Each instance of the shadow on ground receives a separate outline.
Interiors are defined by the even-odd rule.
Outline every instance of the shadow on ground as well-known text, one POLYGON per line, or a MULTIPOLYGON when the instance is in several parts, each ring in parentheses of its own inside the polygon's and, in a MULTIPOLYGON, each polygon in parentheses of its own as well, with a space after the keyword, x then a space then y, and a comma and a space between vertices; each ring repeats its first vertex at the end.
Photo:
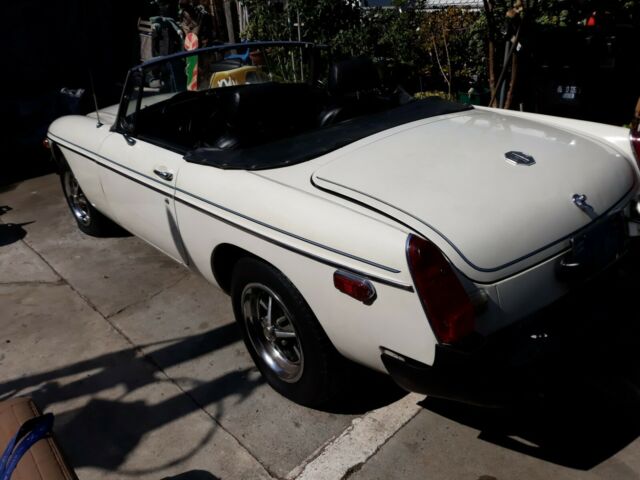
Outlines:
MULTIPOLYGON (((200 334, 142 346, 153 351, 147 356, 143 356, 137 347, 110 353, 60 368, 8 380, 0 383, 0 400, 28 392, 43 411, 54 403, 92 398, 82 406, 57 415, 55 431, 75 468, 95 467, 132 476, 157 472, 182 463, 194 455, 209 442, 215 431, 215 427, 189 451, 169 462, 142 470, 129 471, 122 468, 129 455, 147 434, 207 406, 215 405, 216 417, 220 418, 227 403, 222 401, 230 397, 232 406, 244 402, 263 381, 254 367, 232 371, 208 382, 187 378, 168 379, 159 369, 166 370, 176 365, 196 359, 241 340, 236 324, 228 324, 200 334), (142 389, 152 384, 165 381, 177 381, 185 391, 151 404, 142 389), (103 392, 112 392, 109 399, 104 398, 103 392), (113 399, 113 391, 121 392, 113 399)), ((356 368, 351 394, 345 394, 345 402, 335 406, 335 413, 359 413, 388 404, 405 394, 386 377, 356 368)), ((210 479, 205 472, 188 472, 176 478, 210 479)))
POLYGON ((422 403, 424 408, 480 431, 479 439, 528 455, 571 468, 589 470, 617 453, 640 436, 640 325, 636 299, 638 295, 638 284, 635 280, 640 267, 635 259, 626 272, 611 272, 562 305, 548 311, 541 320, 550 333, 547 342, 546 355, 532 366, 514 371, 504 388, 511 400, 505 408, 488 409, 429 398, 422 403))
MULTIPOLYGON (((37 387, 30 394, 43 411, 53 403, 89 396, 94 397, 83 407, 68 411, 56 417, 56 432, 75 467, 91 466, 111 470, 117 470, 146 434, 208 405, 217 403, 232 395, 237 403, 243 402, 262 381, 257 375, 250 375, 250 369, 233 371, 207 383, 192 379, 178 379, 192 386, 185 394, 180 393, 152 404, 135 397, 136 392, 149 385, 169 380, 152 365, 156 362, 166 368, 200 357, 237 341, 239 337, 236 326, 230 324, 196 335, 145 346, 156 348, 151 357, 144 357, 136 347, 103 355, 65 367, 9 380, 0 384, 0 400, 18 395, 37 387), (123 393, 115 399, 94 398, 99 393, 118 388, 123 393)), ((192 456, 209 441, 214 432, 210 431, 193 450, 167 464, 151 467, 146 471, 122 472, 133 475, 156 472, 178 464, 192 456)), ((197 473, 177 478, 210 478, 197 473)))
POLYGON ((185 472, 175 476, 169 477, 165 477, 161 480, 219 480, 219 477, 215 476, 209 472, 201 470, 191 470, 193 471, 185 472))
POLYGON ((348 383, 348 390, 343 393, 339 401, 333 405, 323 408, 323 411, 339 414, 362 415, 371 410, 381 408, 394 402, 407 395, 407 392, 401 388, 388 376, 354 364, 350 366, 350 377, 348 383))
POLYGON ((27 234, 26 230, 23 227, 33 222, 27 222, 29 223, 17 224, 11 224, 13 223, 5 224, 0 224, 0 247, 12 244, 24 238, 27 234))

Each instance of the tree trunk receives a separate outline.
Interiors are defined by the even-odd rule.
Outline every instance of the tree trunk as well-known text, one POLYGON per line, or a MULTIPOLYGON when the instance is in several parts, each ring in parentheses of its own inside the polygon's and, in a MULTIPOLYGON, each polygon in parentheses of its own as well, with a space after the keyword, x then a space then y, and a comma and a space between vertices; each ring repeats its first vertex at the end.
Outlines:
POLYGON ((490 40, 488 43, 488 62, 489 84, 491 98, 494 99, 490 106, 490 107, 494 107, 496 102, 496 88, 495 65, 495 49, 494 42, 490 40))
POLYGON ((507 94, 505 103, 504 107, 506 110, 510 109, 513 101, 513 96, 515 89, 517 78, 518 68, 518 56, 515 51, 512 57, 511 74, 509 89, 507 94))
POLYGON ((224 11, 227 29, 228 35, 228 39, 229 43, 236 43, 236 39, 234 26, 232 13, 230 3, 231 0, 224 0, 223 3, 224 7, 224 11))
POLYGON ((489 106, 495 106, 497 94, 496 89, 495 62, 495 30, 493 20, 493 0, 483 0, 484 12, 487 23, 489 36, 488 46, 488 64, 489 86, 492 100, 494 99, 489 106))

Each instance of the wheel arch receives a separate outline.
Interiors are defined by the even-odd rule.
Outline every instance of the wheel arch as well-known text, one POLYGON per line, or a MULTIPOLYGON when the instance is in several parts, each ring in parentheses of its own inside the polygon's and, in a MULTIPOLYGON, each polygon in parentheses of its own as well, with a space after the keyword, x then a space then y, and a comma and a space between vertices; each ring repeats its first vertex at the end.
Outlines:
POLYGON ((254 258, 262 261, 270 265, 270 263, 245 249, 229 243, 221 243, 214 248, 210 260, 212 272, 215 280, 220 287, 225 293, 229 294, 230 292, 232 277, 234 268, 238 261, 243 258, 254 258))
POLYGON ((57 174, 60 175, 67 169, 69 168, 65 157, 59 145, 55 142, 51 140, 51 156, 55 165, 57 174))

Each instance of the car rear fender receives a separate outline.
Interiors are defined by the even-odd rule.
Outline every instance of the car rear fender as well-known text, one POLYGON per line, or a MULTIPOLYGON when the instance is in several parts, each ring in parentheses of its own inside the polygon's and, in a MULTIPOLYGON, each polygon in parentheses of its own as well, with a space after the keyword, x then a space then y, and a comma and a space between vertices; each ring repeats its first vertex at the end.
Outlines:
POLYGON ((388 222, 382 222, 296 189, 291 189, 247 172, 224 172, 206 167, 188 165, 181 172, 178 182, 176 208, 179 228, 193 268, 223 289, 228 289, 228 282, 233 260, 240 252, 257 257, 280 271, 294 284, 309 305, 335 347, 346 357, 375 369, 384 371, 380 356, 380 346, 401 352, 426 364, 433 362, 436 341, 412 284, 405 256, 407 232, 388 222), (338 268, 363 275, 373 283, 376 291, 375 301, 367 305, 337 290, 332 279, 338 268), (274 212, 285 208, 285 204, 292 205, 281 218, 274 212), (385 271, 378 263, 398 270, 385 271), (352 225, 347 233, 341 225, 352 225))

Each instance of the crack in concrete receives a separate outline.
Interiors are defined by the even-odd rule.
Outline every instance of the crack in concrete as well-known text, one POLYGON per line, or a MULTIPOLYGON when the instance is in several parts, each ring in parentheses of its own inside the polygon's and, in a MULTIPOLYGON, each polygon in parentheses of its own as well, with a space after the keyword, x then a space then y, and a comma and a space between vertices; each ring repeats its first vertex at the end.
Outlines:
POLYGON ((37 280, 29 281, 7 281, 9 282, 0 281, 0 286, 13 286, 13 285, 17 286, 38 285, 46 285, 57 286, 66 284, 65 280, 59 279, 54 281, 37 280))
POLYGON ((100 314, 106 319, 110 319, 118 315, 131 308, 136 307, 149 301, 168 290, 174 287, 189 278, 191 274, 189 271, 186 271, 178 280, 167 285, 161 288, 157 291, 140 300, 134 302, 125 306, 110 314, 100 314))

